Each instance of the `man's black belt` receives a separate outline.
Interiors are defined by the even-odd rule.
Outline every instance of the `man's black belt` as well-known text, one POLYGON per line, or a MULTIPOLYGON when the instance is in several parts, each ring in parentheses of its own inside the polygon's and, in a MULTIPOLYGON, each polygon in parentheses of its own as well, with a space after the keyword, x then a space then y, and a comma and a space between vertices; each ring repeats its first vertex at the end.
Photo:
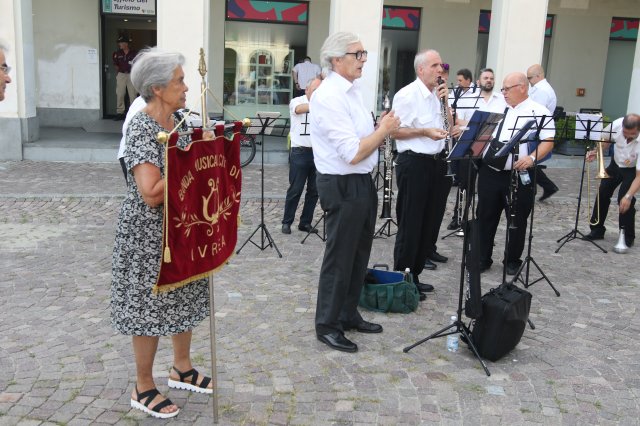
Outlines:
POLYGON ((312 150, 312 147, 300 146, 293 146, 292 149, 308 150, 312 150))
POLYGON ((433 159, 435 160, 446 159, 446 151, 444 150, 439 153, 433 154, 427 154, 419 153, 409 150, 399 153, 399 155, 406 155, 415 157, 419 157, 433 159))

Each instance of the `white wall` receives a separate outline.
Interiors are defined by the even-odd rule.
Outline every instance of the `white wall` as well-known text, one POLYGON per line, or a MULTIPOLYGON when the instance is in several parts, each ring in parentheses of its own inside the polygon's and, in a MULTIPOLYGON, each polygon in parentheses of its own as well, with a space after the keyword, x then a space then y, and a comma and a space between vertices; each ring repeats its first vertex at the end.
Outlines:
POLYGON ((100 109, 100 63, 89 64, 87 54, 88 49, 100 49, 99 37, 100 31, 99 2, 83 0, 33 0, 33 23, 36 64, 37 107, 50 108, 100 109))
POLYGON ((309 19, 308 26, 307 49, 307 55, 311 57, 314 63, 319 63, 320 50, 325 40, 329 35, 330 5, 331 0, 311 0, 309 6, 309 19))

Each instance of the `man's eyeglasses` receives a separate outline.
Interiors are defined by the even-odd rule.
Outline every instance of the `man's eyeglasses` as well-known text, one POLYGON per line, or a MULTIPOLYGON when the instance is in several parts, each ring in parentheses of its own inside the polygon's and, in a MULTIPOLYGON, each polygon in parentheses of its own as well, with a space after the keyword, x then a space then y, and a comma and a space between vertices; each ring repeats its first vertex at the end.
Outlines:
POLYGON ((345 55, 354 55, 356 60, 366 59, 368 54, 369 53, 365 50, 358 50, 360 51, 352 52, 346 52, 345 55))
POLYGON ((501 90, 502 93, 505 93, 512 89, 513 88, 522 85, 521 83, 510 86, 502 87, 501 90))
POLYGON ((4 65, 0 65, 0 71, 1 69, 3 73, 8 74, 11 72, 12 68, 10 66, 4 65))

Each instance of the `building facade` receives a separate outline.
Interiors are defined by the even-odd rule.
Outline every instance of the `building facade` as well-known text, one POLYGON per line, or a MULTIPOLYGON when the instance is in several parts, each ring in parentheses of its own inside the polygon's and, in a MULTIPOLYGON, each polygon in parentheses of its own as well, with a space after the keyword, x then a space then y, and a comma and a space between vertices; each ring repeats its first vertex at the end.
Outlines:
POLYGON ((115 73, 111 58, 120 34, 129 37, 134 50, 150 44, 182 52, 187 58, 188 105, 197 109, 201 76, 197 72, 200 46, 206 51, 209 87, 212 93, 208 112, 224 114, 226 119, 254 116, 257 111, 276 111, 286 114, 293 87, 291 71, 298 59, 309 56, 318 64, 320 47, 330 33, 343 30, 358 33, 369 53, 363 76, 371 111, 379 110, 383 91, 393 93, 413 78, 413 57, 420 49, 435 48, 454 72, 462 67, 476 71, 485 66, 495 69, 498 88, 504 75, 512 71, 525 71, 530 64, 542 63, 558 97, 558 104, 570 112, 592 107, 614 118, 628 112, 640 112, 640 46, 637 42, 640 0, 263 0, 191 0, 184 2, 157 0, 0 0, 0 39, 11 47, 6 57, 13 70, 5 101, 0 104, 0 159, 21 160, 23 144, 38 139, 41 127, 79 127, 115 114, 115 73))

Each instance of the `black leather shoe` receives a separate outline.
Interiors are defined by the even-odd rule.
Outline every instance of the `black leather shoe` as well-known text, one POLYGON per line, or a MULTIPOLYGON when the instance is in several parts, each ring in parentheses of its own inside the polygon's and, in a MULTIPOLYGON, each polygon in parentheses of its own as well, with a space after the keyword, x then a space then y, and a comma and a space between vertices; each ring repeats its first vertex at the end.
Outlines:
POLYGON ((448 261, 448 257, 438 254, 440 253, 434 252, 428 256, 429 260, 433 261, 434 262, 445 263, 448 261))
POLYGON ((520 267, 521 266, 521 262, 514 261, 512 262, 508 262, 506 266, 506 271, 507 275, 515 275, 517 271, 520 267))
POLYGON ((291 234, 291 229, 289 224, 283 224, 282 227, 282 233, 285 234, 291 234))
POLYGON ((459 228, 457 218, 453 218, 449 224, 447 226, 447 230, 455 230, 459 228))
POLYGON ((605 231, 601 229, 592 229, 590 233, 585 236, 585 239, 593 241, 594 240, 600 240, 604 239, 604 237, 605 231))
POLYGON ((634 239, 629 239, 625 238, 625 242, 628 248, 633 247, 634 243, 634 239))
POLYGON ((419 292, 419 301, 423 301, 426 300, 427 297, 425 293, 421 292, 419 292))
POLYGON ((315 227, 314 229, 310 224, 302 224, 298 226, 298 229, 301 231, 309 233, 318 233, 318 231, 315 227))
POLYGON ((549 190, 545 190, 544 189, 543 194, 539 199, 539 201, 543 201, 547 199, 553 195, 559 190, 558 187, 554 187, 553 189, 549 190))
POLYGON ((429 260, 428 258, 425 262, 424 266, 424 270, 435 270, 437 267, 437 265, 429 260))
POLYGON ((430 292, 434 291, 434 286, 424 283, 419 283, 419 282, 415 284, 418 289, 418 291, 423 293, 430 292))
POLYGON ((345 337, 342 333, 338 332, 334 332, 329 334, 317 335, 318 340, 323 343, 336 350, 346 352, 353 353, 357 352, 358 348, 356 344, 345 337))
POLYGON ((380 333, 383 331, 383 327, 381 325, 363 320, 360 323, 353 327, 347 328, 350 329, 354 329, 358 332, 365 333, 380 333))

